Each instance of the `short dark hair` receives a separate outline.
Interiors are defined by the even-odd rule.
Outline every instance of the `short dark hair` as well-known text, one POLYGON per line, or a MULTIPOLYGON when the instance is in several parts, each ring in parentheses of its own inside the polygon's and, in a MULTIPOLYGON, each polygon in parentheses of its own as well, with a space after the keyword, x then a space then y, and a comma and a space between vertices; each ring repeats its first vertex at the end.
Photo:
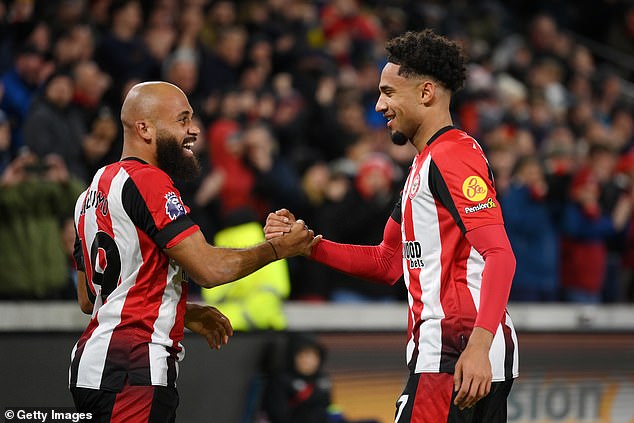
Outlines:
POLYGON ((436 34, 430 28, 419 32, 409 31, 388 41, 386 45, 387 55, 387 60, 400 66, 399 74, 405 76, 428 76, 434 79, 453 92, 459 90, 463 85, 466 78, 466 58, 460 46, 455 42, 436 34))

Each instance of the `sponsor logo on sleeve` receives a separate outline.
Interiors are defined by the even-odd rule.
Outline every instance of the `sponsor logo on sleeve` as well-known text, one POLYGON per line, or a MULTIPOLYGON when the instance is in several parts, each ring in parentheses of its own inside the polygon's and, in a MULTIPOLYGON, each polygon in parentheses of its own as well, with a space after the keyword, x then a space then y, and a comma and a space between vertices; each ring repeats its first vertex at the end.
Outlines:
POLYGON ((486 202, 483 202, 476 205, 472 207, 466 207, 464 208, 465 214, 473 213, 497 207, 497 205, 493 199, 492 198, 488 198, 486 202))
POLYGON ((179 197, 173 192, 168 192, 165 196, 166 201, 165 206, 165 210, 168 217, 172 220, 174 220, 181 216, 185 215, 186 213, 185 207, 182 204, 179 197))
POLYGON ((465 197, 469 200, 473 202, 478 202, 483 200, 487 196, 488 192, 488 188, 486 184, 482 178, 478 176, 474 175, 466 178, 463 183, 462 188, 463 193, 465 197))

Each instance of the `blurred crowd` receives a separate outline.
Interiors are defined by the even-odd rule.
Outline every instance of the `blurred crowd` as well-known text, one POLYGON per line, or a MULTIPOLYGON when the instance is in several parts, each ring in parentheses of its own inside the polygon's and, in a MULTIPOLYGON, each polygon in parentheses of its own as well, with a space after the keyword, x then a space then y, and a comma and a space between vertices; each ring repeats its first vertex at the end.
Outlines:
MULTIPOLYGON (((286 206, 316 231, 335 241, 361 244, 378 243, 416 150, 411 145, 396 147, 389 139, 383 117, 374 111, 380 71, 385 62, 384 41, 405 31, 429 27, 461 43, 470 59, 468 80, 451 105, 455 124, 479 140, 489 159, 517 263, 511 301, 630 302, 634 301, 634 84, 634 2, 624 0, 542 1, 270 0, 0 0, 0 298, 73 298, 72 219, 74 200, 98 168, 119 158, 121 149, 120 104, 130 86, 144 80, 166 80, 180 87, 188 96, 203 132, 195 147, 204 171, 196 181, 175 181, 208 240, 224 229, 251 222, 263 223, 268 212, 286 206)), ((392 301, 406 298, 402 284, 390 287, 355 280, 304 259, 291 259, 289 263, 292 299, 319 301, 392 301)))

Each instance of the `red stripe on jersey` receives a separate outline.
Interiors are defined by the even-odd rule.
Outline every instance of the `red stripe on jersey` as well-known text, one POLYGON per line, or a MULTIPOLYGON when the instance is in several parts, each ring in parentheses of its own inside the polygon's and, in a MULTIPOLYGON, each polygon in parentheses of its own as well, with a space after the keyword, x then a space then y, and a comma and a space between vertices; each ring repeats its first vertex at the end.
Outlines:
POLYGON ((412 412, 411 422, 420 423, 442 423, 447 421, 451 404, 453 386, 453 375, 446 373, 424 373, 420 375, 412 412))
POLYGON ((122 391, 116 395, 110 421, 112 423, 126 423, 130 422, 141 423, 148 422, 150 416, 154 394, 155 387, 151 386, 132 386, 126 383, 122 391))
POLYGON ((445 316, 441 321, 442 351, 440 371, 447 372, 453 372, 459 355, 466 345, 466 339, 470 336, 477 311, 467 284, 467 262, 471 249, 470 245, 466 243, 459 228, 448 209, 444 207, 436 200, 440 233, 444 235, 440 238, 441 246, 441 274, 440 297, 441 306, 445 316))

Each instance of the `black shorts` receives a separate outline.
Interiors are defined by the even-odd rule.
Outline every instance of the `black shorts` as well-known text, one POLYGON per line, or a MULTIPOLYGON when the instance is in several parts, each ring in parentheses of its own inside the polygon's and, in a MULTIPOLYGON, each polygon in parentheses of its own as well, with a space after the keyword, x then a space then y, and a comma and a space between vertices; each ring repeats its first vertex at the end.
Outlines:
POLYGON ((455 396, 453 374, 443 373, 422 373, 418 374, 411 374, 404 390, 396 405, 396 412, 395 423, 507 423, 507 399, 513 383, 513 379, 500 382, 492 382, 490 394, 478 401, 474 407, 461 410, 453 404, 455 396))
POLYGON ((126 422, 145 423, 174 423, 176 418, 176 411, 179 401, 178 393, 175 387, 151 386, 133 386, 126 384, 121 392, 116 392, 74 387, 70 389, 78 412, 92 413, 92 423, 122 423, 126 422))

